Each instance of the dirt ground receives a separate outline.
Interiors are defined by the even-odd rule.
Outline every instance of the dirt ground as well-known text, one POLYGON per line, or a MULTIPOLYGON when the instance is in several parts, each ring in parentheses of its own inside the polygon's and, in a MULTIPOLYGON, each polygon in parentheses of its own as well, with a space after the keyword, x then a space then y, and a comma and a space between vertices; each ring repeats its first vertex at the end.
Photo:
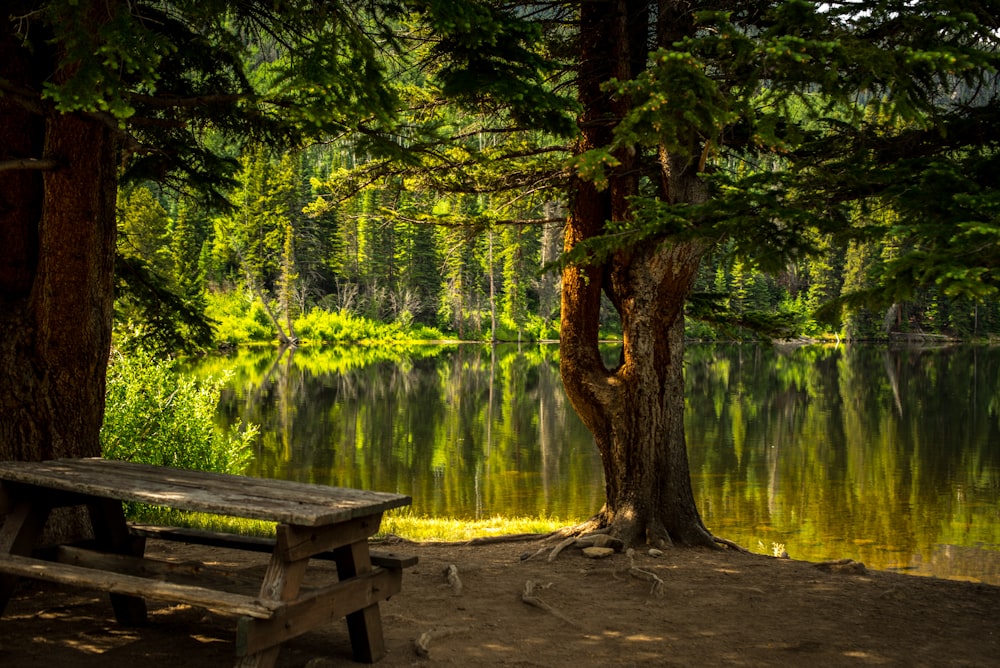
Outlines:
MULTIPOLYGON (((430 665, 481 666, 645 666, 679 665, 796 666, 989 666, 1000 662, 1000 587, 869 571, 854 563, 833 571, 804 562, 730 552, 672 549, 657 557, 639 553, 633 565, 662 579, 662 592, 653 592, 654 582, 629 574, 629 557, 620 553, 604 559, 586 559, 578 549, 566 550, 550 563, 544 555, 523 559, 540 548, 536 541, 482 545, 391 545, 393 552, 418 555, 420 563, 404 574, 402 592, 381 606, 388 655, 377 664, 382 668, 430 665), (449 586, 444 571, 454 564, 462 587, 449 586), (530 581, 536 606, 525 602, 523 594, 530 581)), ((150 603, 150 625, 135 630, 117 626, 103 594, 23 580, 0 623, 0 666, 15 668, 214 668, 233 664, 235 619, 187 607, 150 603)), ((288 642, 279 657, 278 666, 318 668, 352 665, 345 624, 342 620, 288 642)), ((215 564, 262 574, 265 556, 151 540, 146 554, 215 564)), ((332 564, 316 562, 317 575, 332 576, 332 564)))

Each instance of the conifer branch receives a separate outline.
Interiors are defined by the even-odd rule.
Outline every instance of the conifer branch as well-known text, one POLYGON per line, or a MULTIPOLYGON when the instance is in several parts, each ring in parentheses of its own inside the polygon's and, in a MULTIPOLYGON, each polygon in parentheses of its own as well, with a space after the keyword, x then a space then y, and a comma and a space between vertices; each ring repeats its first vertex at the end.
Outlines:
POLYGON ((17 159, 0 161, 0 172, 5 171, 50 171, 55 170, 58 166, 57 161, 49 159, 33 158, 26 158, 24 159, 17 159))

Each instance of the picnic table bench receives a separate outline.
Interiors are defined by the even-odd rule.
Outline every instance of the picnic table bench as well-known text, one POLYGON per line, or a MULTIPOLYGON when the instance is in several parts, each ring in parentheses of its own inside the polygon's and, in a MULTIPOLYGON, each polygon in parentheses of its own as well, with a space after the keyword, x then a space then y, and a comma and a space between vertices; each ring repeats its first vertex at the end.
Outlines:
POLYGON ((415 563, 417 559, 370 552, 368 540, 378 529, 385 510, 410 504, 409 496, 301 483, 204 472, 93 458, 24 462, 0 462, 0 515, 6 516, 0 531, 0 612, 2 616, 18 578, 27 577, 108 591, 117 621, 132 627, 146 622, 146 599, 167 600, 238 616, 235 665, 241 668, 273 666, 284 641, 345 616, 355 661, 372 663, 386 654, 378 603, 401 590, 402 569, 415 563), (271 558, 256 593, 239 593, 230 574, 214 575, 202 563, 195 566, 143 556, 148 536, 231 548, 270 552, 271 558), (277 522, 274 540, 186 529, 127 525, 121 503, 125 501, 207 513, 277 522), (95 538, 85 543, 40 550, 36 544, 52 508, 67 506, 86 506, 95 538), (311 558, 328 558, 336 563, 337 583, 306 589, 307 567, 311 558))

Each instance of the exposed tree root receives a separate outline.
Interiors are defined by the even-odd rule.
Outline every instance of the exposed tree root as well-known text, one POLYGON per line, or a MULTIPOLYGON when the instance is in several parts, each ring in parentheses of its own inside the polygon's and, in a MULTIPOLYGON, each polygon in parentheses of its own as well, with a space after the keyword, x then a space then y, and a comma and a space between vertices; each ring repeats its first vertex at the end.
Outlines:
MULTIPOLYGON (((545 544, 530 555, 522 556, 522 560, 530 560, 552 549, 549 561, 553 560, 561 551, 570 546, 580 547, 603 546, 599 543, 586 543, 598 536, 607 536, 618 543, 606 545, 622 552, 623 547, 616 547, 617 544, 638 546, 644 543, 659 549, 663 549, 679 545, 693 547, 706 547, 718 549, 728 549, 749 554, 749 550, 730 540, 713 535, 705 529, 695 532, 694 536, 674 537, 659 524, 656 529, 650 528, 644 538, 636 537, 630 541, 624 539, 604 515, 599 514, 586 521, 545 534, 526 533, 474 538, 467 541, 418 541, 413 544, 443 547, 454 545, 486 545, 513 542, 531 542, 550 543, 555 540, 560 541, 554 550, 545 544)), ((388 536, 378 541, 389 544, 411 542, 396 536, 388 536)))
POLYGON ((603 533, 596 533, 576 538, 573 537, 567 538, 558 544, 549 554, 547 561, 551 562, 556 558, 561 551, 570 546, 582 548, 589 547, 609 547, 614 549, 615 551, 620 552, 624 549, 624 544, 622 541, 603 533))
POLYGON ((450 628, 445 629, 434 629, 420 634, 420 636, 413 641, 413 648, 416 655, 425 658, 429 658, 430 650, 429 646, 432 641, 458 633, 469 629, 450 628))
POLYGON ((546 534, 529 533, 513 534, 499 536, 479 537, 468 540, 465 544, 468 545, 494 544, 512 542, 530 542, 542 540, 546 540, 558 533, 557 531, 546 534))
MULTIPOLYGON (((526 580, 521 596, 521 600, 527 604, 547 612, 570 625, 579 628, 579 624, 562 613, 538 597, 534 593, 535 583, 531 580, 526 580)), ((551 585, 541 586, 545 588, 551 585)))
POLYGON ((748 553, 751 551, 749 549, 745 548, 734 542, 730 540, 716 536, 712 536, 714 542, 720 545, 741 553, 748 553))
POLYGON ((637 567, 634 560, 635 550, 630 548, 625 552, 628 559, 628 567, 626 571, 630 576, 647 581, 652 583, 650 593, 655 596, 660 597, 664 596, 664 581, 655 574, 637 567))
POLYGON ((608 533, 608 528, 603 524, 600 516, 598 515, 578 524, 567 527, 554 531, 546 536, 544 540, 549 541, 561 538, 561 539, 599 533, 608 533))
POLYGON ((552 532, 547 534, 526 533, 472 538, 466 541, 411 541, 395 535, 390 535, 376 541, 381 544, 397 544, 404 543, 432 547, 443 547, 463 545, 473 546, 515 542, 533 542, 550 540, 557 532, 552 532))

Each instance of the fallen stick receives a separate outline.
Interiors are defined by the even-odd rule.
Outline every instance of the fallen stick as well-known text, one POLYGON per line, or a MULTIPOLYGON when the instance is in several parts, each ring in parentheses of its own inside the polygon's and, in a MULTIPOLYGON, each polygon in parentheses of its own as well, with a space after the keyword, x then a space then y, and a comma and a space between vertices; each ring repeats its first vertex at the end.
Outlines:
POLYGON ((425 658, 429 658, 429 645, 432 640, 440 639, 464 630, 464 629, 449 628, 445 629, 432 629, 419 635, 413 642, 413 648, 415 653, 419 656, 425 658))
POLYGON ((452 588, 454 595, 459 595, 462 593, 463 585, 458 575, 458 568, 453 564, 449 564, 444 571, 448 584, 452 588))

